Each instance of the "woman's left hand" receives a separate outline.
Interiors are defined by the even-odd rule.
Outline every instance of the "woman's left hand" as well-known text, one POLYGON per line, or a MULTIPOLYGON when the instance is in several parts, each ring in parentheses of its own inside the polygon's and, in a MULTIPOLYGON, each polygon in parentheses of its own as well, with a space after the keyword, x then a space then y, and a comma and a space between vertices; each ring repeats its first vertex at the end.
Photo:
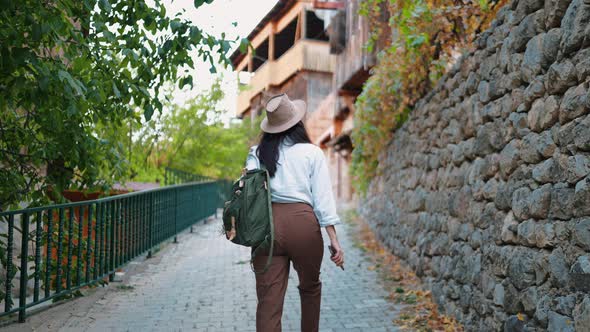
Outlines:
POLYGON ((342 267, 344 263, 344 253, 338 241, 331 241, 331 245, 334 249, 335 253, 331 256, 331 260, 339 267, 342 267))

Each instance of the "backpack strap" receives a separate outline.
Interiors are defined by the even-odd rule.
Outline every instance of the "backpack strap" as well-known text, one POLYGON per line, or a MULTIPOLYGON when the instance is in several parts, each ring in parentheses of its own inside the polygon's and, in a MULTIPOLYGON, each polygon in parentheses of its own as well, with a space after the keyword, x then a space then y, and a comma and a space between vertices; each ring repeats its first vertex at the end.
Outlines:
POLYGON ((256 274, 263 274, 268 270, 271 265, 274 247, 274 224, 273 219, 271 202, 270 183, 270 177, 268 172, 266 168, 263 164, 259 162, 260 168, 261 169, 265 170, 266 175, 266 179, 268 187, 267 193, 268 207, 270 232, 270 239, 268 235, 267 235, 264 241, 252 251, 250 264, 252 271, 256 274), (261 248, 267 248, 270 246, 267 260, 265 266, 262 271, 257 271, 254 269, 253 262, 256 255, 261 248))

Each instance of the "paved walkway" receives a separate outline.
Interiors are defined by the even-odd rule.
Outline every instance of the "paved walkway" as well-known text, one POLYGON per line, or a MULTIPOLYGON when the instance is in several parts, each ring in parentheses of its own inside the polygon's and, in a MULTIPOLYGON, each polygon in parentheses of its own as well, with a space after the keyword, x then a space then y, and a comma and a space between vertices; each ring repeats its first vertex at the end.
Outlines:
MULTIPOLYGON (((131 263, 124 282, 115 282, 106 287, 100 287, 86 296, 31 316, 25 324, 13 325, 11 329, 46 331, 236 331, 255 331, 255 319, 256 301, 254 277, 249 266, 249 249, 232 244, 221 235, 220 220, 211 220, 207 223, 195 226, 192 234, 187 232, 180 235, 178 244, 168 244, 151 259, 131 263)), ((340 225, 337 230, 346 254, 345 271, 340 270, 329 260, 327 247, 321 274, 323 285, 320 331, 397 331, 392 322, 398 312, 395 306, 386 301, 387 292, 379 284, 376 272, 367 270, 369 263, 348 236, 348 225, 340 225)), ((283 331, 299 331, 300 307, 296 272, 291 269, 283 316, 283 331)))

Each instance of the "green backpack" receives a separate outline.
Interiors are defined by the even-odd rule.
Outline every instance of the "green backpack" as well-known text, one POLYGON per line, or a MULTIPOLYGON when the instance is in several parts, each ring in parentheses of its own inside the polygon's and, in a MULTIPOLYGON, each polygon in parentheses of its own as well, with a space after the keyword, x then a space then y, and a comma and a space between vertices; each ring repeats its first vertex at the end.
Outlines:
POLYGON ((267 171, 262 164, 260 169, 255 169, 244 172, 240 178, 233 184, 231 194, 231 199, 225 203, 223 214, 223 224, 227 239, 234 243, 252 248, 251 264, 252 270, 256 273, 263 273, 267 271, 271 263, 274 244, 274 229, 272 215, 270 187, 270 179, 267 171), (253 260, 259 250, 269 248, 268 258, 265 266, 262 271, 256 271, 253 266, 253 260))

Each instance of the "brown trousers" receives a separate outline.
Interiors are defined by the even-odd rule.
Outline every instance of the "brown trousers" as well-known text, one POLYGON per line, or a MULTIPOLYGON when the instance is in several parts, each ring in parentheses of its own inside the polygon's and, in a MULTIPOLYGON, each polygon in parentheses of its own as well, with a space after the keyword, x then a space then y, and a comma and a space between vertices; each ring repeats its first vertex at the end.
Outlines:
MULTIPOLYGON (((301 318, 301 332, 319 331, 321 292, 320 271, 323 255, 323 240, 319 224, 311 206, 303 203, 273 203, 272 207, 275 235, 275 246, 271 265, 266 273, 256 275, 256 288, 258 301, 256 317, 256 332, 263 332, 270 331, 274 332, 281 331, 281 319, 291 260, 298 275, 302 317, 301 318)), ((254 260, 254 267, 258 270, 263 268, 268 257, 268 252, 256 256, 254 260)))

